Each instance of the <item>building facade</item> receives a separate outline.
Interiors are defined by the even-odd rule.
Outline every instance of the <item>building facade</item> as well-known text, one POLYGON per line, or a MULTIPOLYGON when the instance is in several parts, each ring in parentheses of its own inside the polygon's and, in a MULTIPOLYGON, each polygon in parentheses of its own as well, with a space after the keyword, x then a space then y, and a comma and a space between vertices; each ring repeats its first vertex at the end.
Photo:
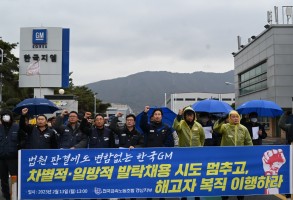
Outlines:
POLYGON ((287 109, 292 108, 293 86, 293 25, 278 25, 267 25, 266 30, 256 37, 249 43, 241 48, 238 52, 234 54, 234 62, 235 72, 234 77, 235 83, 236 107, 249 100, 256 99, 261 99, 274 101, 281 107, 287 109))
POLYGON ((118 112, 120 112, 124 115, 121 117, 119 117, 119 125, 123 125, 126 121, 126 115, 131 114, 129 113, 133 113, 132 108, 131 110, 130 106, 123 104, 119 104, 111 103, 111 107, 107 108, 106 114, 108 119, 109 119, 110 122, 112 117, 113 118, 117 113, 118 112))
POLYGON ((222 101, 224 101, 230 105, 233 105, 235 102, 235 94, 233 93, 218 94, 214 93, 176 93, 170 95, 170 98, 166 99, 166 106, 170 108, 173 112, 178 113, 178 110, 190 105, 194 104, 195 102, 200 101, 207 99, 212 99, 222 101))
MULTIPOLYGON (((238 52, 233 52, 234 60, 235 103, 236 107, 247 101, 258 99, 269 100, 275 102, 284 110, 292 110, 293 84, 293 28, 292 17, 289 11, 287 14, 288 7, 292 12, 292 6, 282 6, 283 24, 278 24, 278 8, 275 6, 275 18, 276 24, 272 24, 272 17, 270 12, 268 12, 268 24, 264 26, 265 30, 257 36, 253 36, 249 39, 247 44, 243 45, 242 46, 238 40, 238 52), (287 24, 283 21, 287 16, 287 24)), ((277 125, 278 118, 263 118, 263 120, 267 126, 269 134, 274 137, 278 137, 283 136, 277 125)))

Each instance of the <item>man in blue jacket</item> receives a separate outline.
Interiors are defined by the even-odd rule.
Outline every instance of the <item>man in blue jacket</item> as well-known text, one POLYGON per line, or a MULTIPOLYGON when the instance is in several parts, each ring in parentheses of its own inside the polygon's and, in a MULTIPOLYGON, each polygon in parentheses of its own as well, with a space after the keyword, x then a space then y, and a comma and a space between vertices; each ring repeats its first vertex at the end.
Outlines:
POLYGON ((149 124, 148 121, 148 113, 150 109, 150 107, 146 105, 140 122, 140 127, 144 133, 146 138, 146 147, 174 147, 174 141, 172 133, 172 129, 166 124, 165 125, 162 121, 163 113, 161 109, 160 108, 154 109, 154 110, 151 115, 152 119, 152 120, 149 124))

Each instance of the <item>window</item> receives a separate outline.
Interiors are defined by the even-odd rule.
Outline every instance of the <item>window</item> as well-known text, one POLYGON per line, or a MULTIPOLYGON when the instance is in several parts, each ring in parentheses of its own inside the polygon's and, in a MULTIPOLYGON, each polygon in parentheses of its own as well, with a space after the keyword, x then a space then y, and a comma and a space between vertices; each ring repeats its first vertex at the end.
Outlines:
POLYGON ((259 64, 247 71, 239 75, 240 82, 239 85, 239 91, 240 95, 244 95, 255 92, 261 90, 262 90, 267 88, 267 64, 265 60, 264 62, 263 62, 259 64))
POLYGON ((194 98, 185 98, 185 101, 196 101, 196 99, 194 98))
POLYGON ((174 98, 174 101, 183 101, 183 98, 174 98))
POLYGON ((265 130, 269 130, 270 128, 270 122, 268 117, 259 117, 259 123, 264 126, 265 130))
POLYGON ((222 101, 231 101, 233 99, 229 98, 222 98, 222 101))
POLYGON ((207 99, 205 98, 197 98, 197 101, 201 101, 207 99))

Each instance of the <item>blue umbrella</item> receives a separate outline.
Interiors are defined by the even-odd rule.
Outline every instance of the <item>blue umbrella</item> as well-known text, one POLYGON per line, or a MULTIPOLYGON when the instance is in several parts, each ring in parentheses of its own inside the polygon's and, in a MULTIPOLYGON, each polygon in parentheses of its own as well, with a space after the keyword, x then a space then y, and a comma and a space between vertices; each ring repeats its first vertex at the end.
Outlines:
POLYGON ((197 112, 218 113, 228 113, 233 109, 230 105, 225 102, 217 100, 210 99, 206 99, 206 100, 199 101, 194 103, 192 106, 193 109, 197 112))
POLYGON ((54 103, 47 99, 43 98, 30 98, 22 101, 18 104, 16 106, 12 111, 18 114, 21 114, 23 108, 28 108, 28 113, 31 117, 32 115, 45 114, 54 113, 55 111, 60 110, 54 103))
POLYGON ((275 102, 264 100, 253 100, 246 102, 239 106, 236 110, 241 114, 248 114, 252 112, 256 112, 260 117, 274 117, 282 115, 283 111, 280 106, 278 106, 275 102))
MULTIPOLYGON (((148 121, 150 121, 150 117, 154 110, 154 109, 158 109, 158 108, 162 110, 163 114, 162 118, 162 122, 169 125, 171 127, 172 127, 175 117, 176 119, 177 114, 175 113, 167 107, 151 107, 149 111, 148 112, 148 121)), ((136 129, 141 133, 143 133, 139 125, 140 125, 141 118, 143 114, 143 112, 142 112, 136 116, 136 129)))

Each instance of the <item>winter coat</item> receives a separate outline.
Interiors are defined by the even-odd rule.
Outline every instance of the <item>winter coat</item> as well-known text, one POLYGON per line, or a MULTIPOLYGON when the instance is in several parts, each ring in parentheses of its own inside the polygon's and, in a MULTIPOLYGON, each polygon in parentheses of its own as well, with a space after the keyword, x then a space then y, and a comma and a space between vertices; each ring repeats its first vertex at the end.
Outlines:
POLYGON ((291 144, 292 141, 293 143, 293 124, 287 124, 286 121, 288 117, 289 116, 285 113, 284 113, 279 120, 279 124, 278 122, 279 127, 285 131, 286 132, 286 136, 287 144, 291 144))
POLYGON ((0 126, 0 158, 17 158, 18 146, 18 140, 19 126, 16 124, 14 124, 10 125, 12 126, 6 127, 2 124, 0 126))
POLYGON ((73 147, 76 148, 86 148, 88 142, 87 135, 83 133, 80 129, 80 124, 78 123, 76 123, 74 130, 70 124, 64 125, 63 124, 63 118, 59 116, 56 118, 56 122, 54 126, 52 127, 58 132, 59 138, 59 148, 61 148, 68 149, 73 147))
POLYGON ((25 144, 25 149, 55 149, 57 148, 57 144, 55 132, 51 129, 47 127, 42 132, 37 126, 33 125, 26 125, 25 120, 25 116, 22 115, 20 119, 19 126, 21 130, 27 134, 25 144))
POLYGON ((114 136, 112 131, 108 128, 104 126, 103 128, 98 128, 88 123, 87 119, 83 118, 81 122, 80 127, 81 131, 88 136, 88 147, 91 148, 114 148, 115 146, 114 136))
POLYGON ((88 137, 89 137, 89 148, 114 148, 114 139, 112 131, 109 128, 105 127, 103 129, 99 129, 95 127, 92 127, 88 137))
POLYGON ((117 124, 118 122, 118 117, 115 117, 111 122, 109 127, 114 133, 118 135, 119 141, 119 147, 129 148, 130 146, 134 146, 140 145, 140 141, 142 137, 140 133, 135 129, 135 126, 130 132, 126 126, 122 127, 124 128, 119 128, 117 124))
POLYGON ((184 117, 182 120, 182 116, 178 115, 174 120, 173 127, 176 131, 178 135, 179 139, 179 147, 184 147, 199 146, 203 146, 205 141, 205 136, 204 131, 202 127, 199 123, 195 121, 195 113, 191 107, 187 107, 189 108, 184 109, 183 116, 184 117), (194 120, 192 124, 192 126, 187 123, 184 116, 187 111, 193 112, 194 114, 194 120))
POLYGON ((198 119, 198 123, 200 123, 204 130, 204 127, 211 127, 212 129, 212 138, 205 138, 204 146, 217 146, 217 143, 219 139, 219 137, 215 131, 213 131, 213 124, 210 120, 206 123, 204 123, 199 120, 198 119))
POLYGON ((232 122, 230 117, 232 113, 233 114, 237 113, 240 120, 240 118, 239 114, 235 111, 231 111, 229 115, 229 123, 225 123, 224 121, 219 123, 219 120, 215 122, 214 126, 214 130, 220 134, 222 135, 221 146, 251 146, 253 145, 249 132, 246 127, 240 124, 241 123, 234 125, 232 122))
POLYGON ((243 123, 243 124, 248 130, 252 139, 253 145, 262 145, 262 139, 265 139, 267 136, 267 134, 264 128, 264 126, 259 123, 245 122, 247 123, 243 123), (262 131, 262 135, 259 135, 258 139, 253 139, 253 127, 259 127, 259 131, 260 130, 262 131))
POLYGON ((161 122, 160 123, 152 122, 148 123, 148 118, 147 113, 143 112, 140 123, 140 127, 144 133, 145 135, 146 144, 144 145, 147 147, 174 147, 174 141, 171 128, 168 125, 161 122))

